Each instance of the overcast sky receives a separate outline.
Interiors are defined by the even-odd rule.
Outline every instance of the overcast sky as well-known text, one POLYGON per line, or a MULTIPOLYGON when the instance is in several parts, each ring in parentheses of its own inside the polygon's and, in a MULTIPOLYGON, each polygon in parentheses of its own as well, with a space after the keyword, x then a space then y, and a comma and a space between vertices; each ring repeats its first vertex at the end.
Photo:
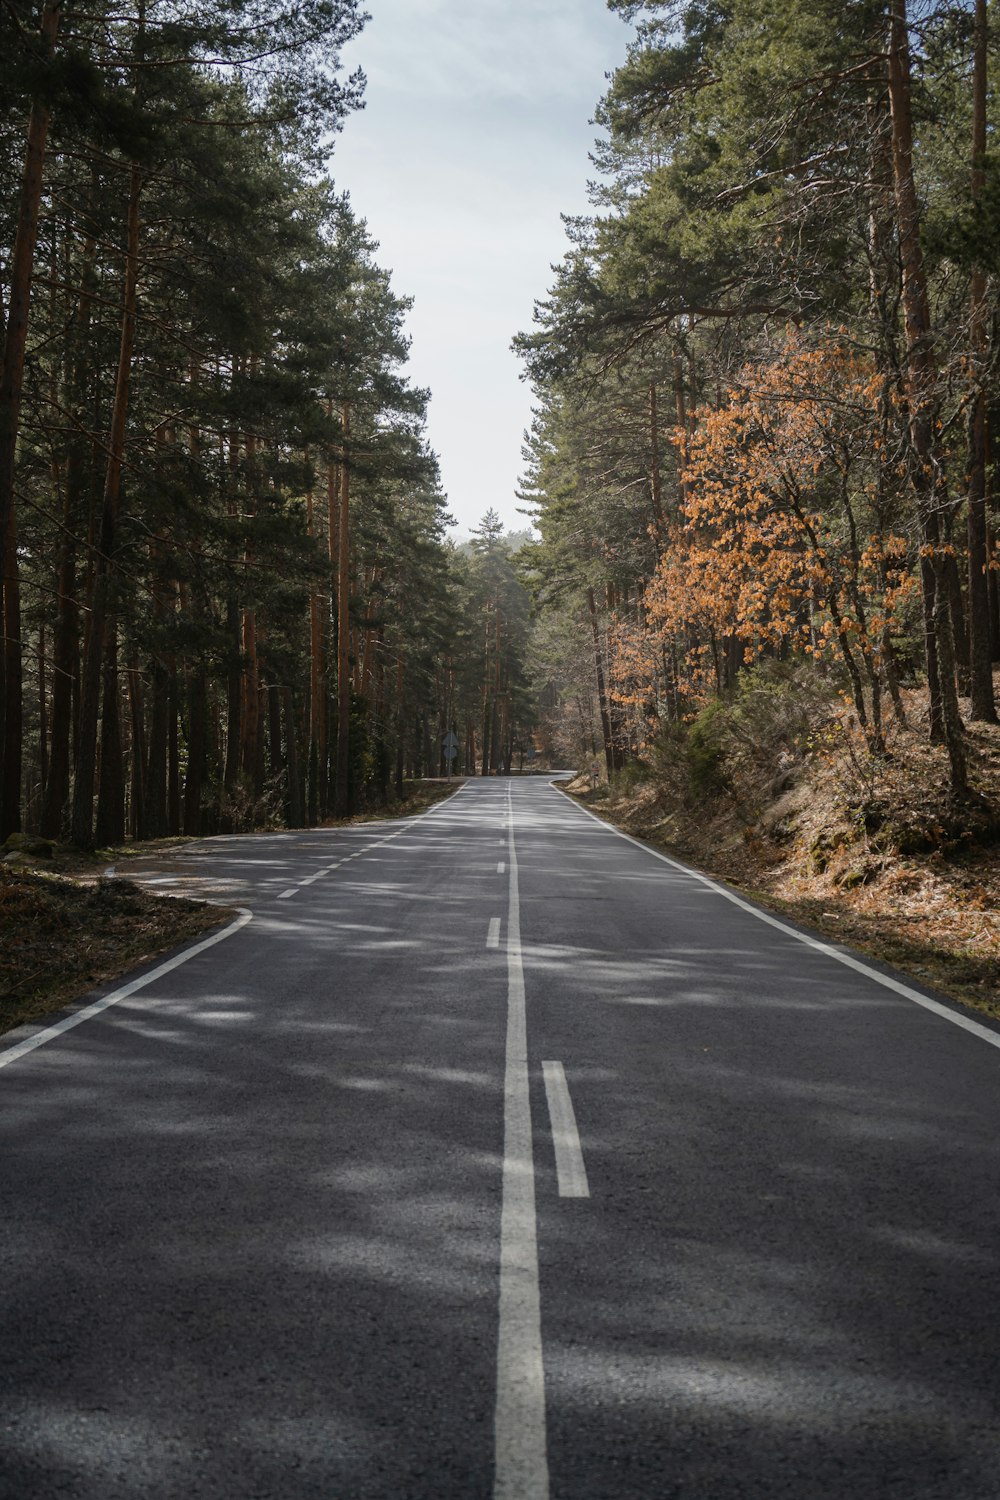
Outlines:
POLYGON ((365 110, 349 118, 335 148, 331 172, 379 243, 378 263, 392 269, 394 291, 416 299, 409 321, 412 383, 431 388, 429 439, 439 458, 450 511, 466 533, 492 505, 511 528, 523 526, 514 493, 521 466, 521 436, 530 419, 530 395, 508 346, 514 334, 530 326, 533 301, 544 296, 567 243, 559 215, 584 211, 594 129, 588 122, 605 87, 605 74, 623 61, 629 30, 600 0, 366 0, 373 18, 343 59, 349 68, 361 65, 368 77, 365 110))

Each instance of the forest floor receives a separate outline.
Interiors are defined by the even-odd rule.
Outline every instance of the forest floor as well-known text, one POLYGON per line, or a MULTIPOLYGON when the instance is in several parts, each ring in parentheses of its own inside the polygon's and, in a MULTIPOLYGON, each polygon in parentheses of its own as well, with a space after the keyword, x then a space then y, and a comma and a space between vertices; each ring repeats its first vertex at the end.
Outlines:
MULTIPOLYGON (((233 918, 232 907, 179 895, 156 895, 125 878, 129 862, 156 860, 169 869, 174 855, 195 840, 175 837, 129 843, 87 854, 73 848, 15 835, 8 843, 8 857, 0 862, 0 1033, 50 1014, 94 988, 233 918), (108 867, 114 865, 115 879, 107 878, 108 867)), ((338 823, 329 819, 324 827, 419 814, 459 788, 464 777, 408 783, 403 802, 338 823)))
POLYGON ((0 1032, 45 1016, 94 988, 231 918, 230 910, 194 900, 151 895, 132 882, 102 878, 96 865, 92 872, 18 869, 0 877, 0 1032))
POLYGON ((739 889, 763 905, 908 974, 967 1005, 1000 1020, 1000 727, 971 725, 968 737, 972 795, 959 804, 949 794, 945 752, 927 743, 925 696, 915 691, 905 696, 910 728, 891 730, 888 757, 876 759, 858 752, 857 735, 847 732, 847 711, 821 734, 822 750, 795 757, 748 814, 746 802, 722 792, 708 801, 677 795, 676 787, 652 776, 617 788, 590 788, 582 776, 564 790, 614 824, 739 889))

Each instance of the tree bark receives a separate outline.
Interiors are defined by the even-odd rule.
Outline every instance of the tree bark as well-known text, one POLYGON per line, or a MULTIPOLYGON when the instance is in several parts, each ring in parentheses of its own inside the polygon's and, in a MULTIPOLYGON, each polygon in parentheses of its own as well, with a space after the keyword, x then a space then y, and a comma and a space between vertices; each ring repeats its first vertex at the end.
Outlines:
POLYGON ((3 702, 2 781, 0 785, 0 843, 11 833, 21 829, 21 802, 23 719, 22 655, 19 568, 16 541, 16 509, 12 504, 8 511, 6 533, 0 555, 2 560, 3 702))
MULTIPOLYGON (((945 554, 941 547, 941 469, 935 425, 937 375, 923 255, 919 236, 920 214, 912 167, 912 124, 910 71, 906 0, 890 0, 889 92, 892 127, 893 174, 903 281, 903 303, 906 349, 906 379, 912 459, 911 470, 924 556, 930 563, 934 581, 933 601, 926 600, 926 570, 922 569, 925 585, 925 613, 936 650, 943 733, 949 757, 952 789, 961 795, 967 788, 967 765, 955 678, 955 659, 945 554)), ((930 652, 927 673, 931 676, 930 652)))
POLYGON ((114 846, 125 838, 124 779, 123 749, 120 710, 118 666, 118 644, 116 623, 112 615, 107 623, 102 674, 101 750, 95 834, 95 842, 101 846, 114 846))
POLYGON ((127 692, 131 730, 131 770, 130 824, 132 837, 137 840, 144 840, 150 836, 147 822, 148 794, 146 775, 148 760, 148 744, 146 731, 143 683, 137 656, 133 655, 126 666, 127 692))
MULTIPOLYGON (((986 501, 987 445, 987 420, 986 397, 978 368, 975 376, 979 382, 969 413, 969 466, 967 526, 970 665, 970 717, 975 721, 997 723, 997 714, 993 685, 988 568, 989 564, 986 501)), ((973 92, 972 192, 975 212, 985 187, 987 72, 987 0, 975 0, 973 92)), ((970 354, 977 365, 984 364, 988 340, 987 286, 985 273, 977 266, 971 278, 970 354)))
POLYGON ((37 652, 38 674, 39 765, 42 788, 48 778, 49 748, 48 680, 46 653, 47 644, 45 622, 39 623, 37 652))
POLYGON ((303 822, 303 800, 298 744, 298 732, 293 694, 289 686, 282 689, 284 712, 289 804, 291 815, 291 827, 301 827, 303 822))
POLYGON ((397 800, 402 801, 404 786, 404 727, 405 723, 404 710, 404 658, 401 651, 397 658, 396 675, 396 744, 395 767, 395 790, 397 800))
POLYGON ((77 668, 77 610, 74 596, 76 581, 75 545, 67 529, 71 520, 69 491, 63 518, 66 526, 61 542, 56 574, 57 594, 56 617, 53 639, 49 761, 39 826, 44 837, 57 838, 62 834, 63 817, 69 793, 70 743, 72 712, 72 687, 77 668))
POLYGON ((145 813, 145 838, 162 838, 168 830, 167 794, 168 772, 169 698, 170 689, 168 668, 158 656, 154 656, 151 664, 152 686, 144 791, 145 813))
POLYGON ((244 607, 241 618, 241 650, 243 665, 241 688, 241 733, 240 762, 243 775, 255 794, 259 794, 257 770, 259 749, 259 676, 257 650, 256 611, 244 607))
POLYGON ((81 683, 81 695, 72 819, 72 839, 83 848, 93 845, 93 801, 98 713, 98 692, 109 597, 110 577, 118 517, 136 323, 139 258, 141 173, 137 165, 131 166, 127 221, 127 243, 121 332, 101 516, 93 578, 89 635, 81 683))
POLYGON ((596 680, 604 750, 609 781, 616 769, 608 704, 603 667, 598 619, 594 590, 588 587, 587 596, 593 642, 596 680))
POLYGON ((341 465, 338 526, 337 591, 337 724, 334 811, 337 817, 347 816, 350 810, 350 662, 349 653, 350 631, 349 596, 350 588, 350 529, 349 506, 350 491, 347 447, 350 434, 350 409, 346 402, 342 409, 342 425, 344 448, 341 465))
MULTIPOLYGON (((14 245, 9 274, 8 316, 0 381, 0 537, 6 537, 13 507, 15 487, 15 459, 19 426, 30 297, 43 181, 45 155, 51 112, 48 102, 39 95, 33 100, 29 118, 14 245)), ((51 58, 58 30, 62 0, 46 0, 41 15, 39 36, 43 58, 51 58)))
POLYGON ((167 831, 171 836, 181 833, 181 803, 180 780, 178 680, 176 662, 172 657, 168 664, 167 703, 167 831))
MULTIPOLYGON (((324 679, 323 641, 319 597, 315 589, 311 589, 309 597, 310 663, 308 729, 308 821, 311 825, 319 820, 325 799, 325 788, 321 784, 324 778, 323 768, 326 756, 325 738, 326 710, 324 679)), ((315 538, 316 531, 313 493, 311 487, 307 494, 307 523, 309 536, 315 538)))
POLYGON ((649 384, 650 461, 650 493, 657 543, 662 543, 663 521, 661 460, 659 434, 657 391, 655 382, 649 384))
POLYGON ((207 721, 208 713, 207 686, 203 667, 199 662, 188 675, 188 693, 187 768, 184 792, 184 832, 189 835, 202 833, 203 795, 207 765, 207 721))

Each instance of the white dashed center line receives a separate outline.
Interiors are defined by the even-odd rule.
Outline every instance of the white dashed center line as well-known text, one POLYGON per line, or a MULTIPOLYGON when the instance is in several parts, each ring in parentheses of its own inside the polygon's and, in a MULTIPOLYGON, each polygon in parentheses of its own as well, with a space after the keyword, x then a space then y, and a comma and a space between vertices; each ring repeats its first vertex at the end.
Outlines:
POLYGON ((544 1083, 552 1127, 559 1196, 572 1198, 588 1198, 590 1192, 574 1110, 562 1063, 558 1061, 542 1061, 544 1083))

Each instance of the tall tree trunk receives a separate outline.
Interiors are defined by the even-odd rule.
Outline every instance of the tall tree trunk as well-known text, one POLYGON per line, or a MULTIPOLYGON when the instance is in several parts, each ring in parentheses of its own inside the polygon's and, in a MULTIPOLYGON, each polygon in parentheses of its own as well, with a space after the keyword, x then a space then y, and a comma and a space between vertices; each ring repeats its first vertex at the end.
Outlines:
POLYGON ((604 750, 609 781, 616 769, 610 716, 609 712, 603 665, 598 617, 593 588, 588 588, 587 595, 593 642, 596 680, 604 750))
POLYGON ((401 650, 397 658, 396 675, 396 745, 395 768, 395 790, 397 800, 402 801, 404 788, 404 727, 405 723, 404 708, 404 658, 401 650))
POLYGON ((150 836, 147 822, 148 796, 146 773, 148 762, 148 750, 143 683, 137 655, 133 654, 127 665, 127 692, 131 733, 131 834, 134 839, 143 840, 150 836))
POLYGON ((290 801, 288 792, 285 759, 282 748, 281 713, 281 690, 277 684, 269 684, 266 693, 268 736, 268 770, 271 783, 282 782, 282 802, 286 825, 293 826, 290 817, 290 801))
POLYGON ((940 455, 936 439, 936 368, 924 263, 919 233, 921 215, 913 176, 911 92, 906 0, 890 0, 889 92, 892 125, 893 173, 902 271, 910 441, 912 452, 911 475, 916 497, 923 552, 930 562, 934 578, 934 598, 927 615, 936 647, 942 721, 954 792, 962 793, 967 789, 967 764, 955 677, 955 656, 945 555, 941 547, 940 455))
POLYGON ((226 603, 226 638, 228 645, 227 681, 226 750, 223 780, 226 792, 232 797, 237 785, 240 770, 242 691, 240 612, 236 597, 230 594, 226 603))
POLYGON ((47 670, 46 649, 47 643, 45 623, 39 623, 37 652, 38 674, 39 763, 42 787, 48 779, 49 749, 48 676, 47 670))
POLYGON ((125 836, 125 796, 123 750, 120 711, 117 626, 113 615, 109 618, 105 634, 105 646, 102 676, 101 748, 95 836, 96 843, 101 846, 111 846, 121 843, 125 836))
POLYGON ((180 780, 178 679, 176 661, 172 656, 168 663, 167 708, 167 831, 171 836, 181 833, 181 803, 180 780))
MULTIPOLYGON (((10 260, 8 311, 0 385, 0 537, 6 537, 15 499, 15 459, 19 426, 30 297, 42 191, 45 154, 51 112, 44 83, 31 103, 13 252, 10 260)), ((59 25, 62 0, 47 0, 43 6, 39 29, 40 53, 46 60, 52 55, 59 25)))
POLYGON ((8 510, 6 535, 0 554, 2 558, 3 703, 2 780, 0 787, 0 841, 21 828, 21 802, 23 718, 22 652, 19 568, 16 541, 16 510, 13 503, 8 510))
POLYGON ((350 549, 348 441, 350 436, 350 408, 345 402, 342 409, 342 425, 344 448, 341 465, 338 528, 337 593, 337 730, 334 810, 337 817, 346 817, 350 809, 350 664, 349 653, 350 631, 349 597, 350 589, 350 549))
POLYGON ((203 822, 203 797, 207 766, 207 728, 208 710, 207 687, 204 669, 201 663, 197 663, 189 673, 188 687, 187 767, 184 794, 184 832, 189 835, 201 835, 203 822))
MULTIPOLYGON (((70 748, 73 680, 77 670, 77 611, 74 595, 76 576, 75 545, 71 536, 63 532, 56 574, 57 590, 56 616, 52 653, 52 673, 49 762, 41 813, 40 828, 43 835, 52 838, 62 837, 63 818, 69 792, 70 748)), ((63 515, 68 519, 69 495, 63 515)))
POLYGON ((145 838, 162 838, 168 832, 167 791, 168 738, 169 728, 169 674, 165 664, 157 654, 151 661, 152 685, 147 755, 144 770, 145 822, 145 838))
POLYGON ((989 588, 989 616, 992 662, 1000 662, 1000 552, 998 548, 996 538, 988 534, 988 546, 989 568, 988 574, 989 588))
POLYGON ((663 520, 661 459, 660 449, 657 392, 656 382, 650 382, 649 389, 650 461, 650 495, 657 543, 662 544, 663 520))
MULTIPOLYGON (((323 736, 319 746, 319 804, 320 818, 324 819, 331 813, 335 787, 335 705, 331 679, 333 675, 333 641, 330 633, 336 625, 335 613, 337 596, 339 496, 340 482, 338 465, 331 460, 327 465, 326 479, 327 497, 327 539, 330 586, 326 612, 326 635, 328 646, 325 655, 325 670, 323 680, 323 736)), ((332 418, 332 402, 327 403, 327 415, 332 418)))
POLYGON ((241 620, 241 645, 243 664, 242 682, 241 731, 240 764, 243 774, 256 795, 258 791, 257 782, 257 767, 259 748, 259 675, 257 651, 256 611, 244 607, 241 620))
POLYGON ((81 694, 72 819, 72 839, 82 847, 91 847, 93 836, 93 801, 98 713, 98 693, 109 598, 110 576, 117 527, 136 324, 142 178, 139 168, 133 164, 130 175, 127 221, 127 243, 121 332, 101 515, 91 597, 90 627, 81 682, 81 694))
POLYGON ((296 721, 294 697, 291 688, 285 687, 282 691, 284 711, 288 783, 289 806, 291 815, 290 824, 294 827, 301 827, 304 821, 304 802, 299 755, 298 727, 296 721))
MULTIPOLYGON (((95 481, 87 460, 91 444, 81 430, 71 440, 67 464, 64 500, 55 579, 57 600, 52 653, 51 740, 49 769, 41 813, 41 831, 45 837, 61 838, 69 798, 71 736, 75 720, 74 698, 79 693, 79 618, 76 599, 77 575, 77 536, 81 529, 88 529, 88 511, 95 481)), ((84 241, 78 303, 74 329, 71 402, 82 429, 88 402, 88 355, 92 309, 95 295, 94 272, 96 241, 92 234, 84 241)), ((90 208, 93 212, 96 180, 92 179, 90 208)))
MULTIPOLYGON (((682 472, 687 461, 687 452, 688 418, 683 369, 683 363, 679 352, 676 347, 672 351, 671 357, 676 426, 682 439, 682 445, 678 451, 678 457, 682 472)), ((682 479, 679 486, 679 492, 682 505, 687 503, 687 483, 682 479)))
MULTIPOLYGON (((969 570, 968 574, 971 718, 975 721, 997 723, 997 715, 993 684, 988 569, 989 564, 986 501, 987 446, 987 415, 985 390, 980 382, 970 409, 969 428, 968 534, 969 570)), ((973 85, 972 189, 974 206, 978 207, 985 185, 987 74, 987 0, 975 0, 975 27, 973 85)), ((988 318, 986 274, 977 266, 971 278, 970 354, 979 365, 986 363, 988 318)), ((984 375, 977 368, 976 379, 981 382, 984 375)))
MULTIPOLYGON (((311 826, 319 820, 325 797, 325 788, 321 788, 326 751, 325 743, 326 709, 324 680, 323 639, 319 597, 315 589, 311 589, 309 599, 310 662, 307 765, 308 769, 308 821, 311 826)), ((313 493, 311 487, 307 493, 307 526, 310 537, 316 538, 316 525, 313 493)))
POLYGON ((482 688, 482 704, 481 727, 482 750, 481 775, 485 777, 490 774, 491 766, 490 760, 492 744, 491 733, 491 713, 490 709, 491 695, 490 644, 491 633, 489 617, 487 616, 485 636, 484 665, 482 688))

